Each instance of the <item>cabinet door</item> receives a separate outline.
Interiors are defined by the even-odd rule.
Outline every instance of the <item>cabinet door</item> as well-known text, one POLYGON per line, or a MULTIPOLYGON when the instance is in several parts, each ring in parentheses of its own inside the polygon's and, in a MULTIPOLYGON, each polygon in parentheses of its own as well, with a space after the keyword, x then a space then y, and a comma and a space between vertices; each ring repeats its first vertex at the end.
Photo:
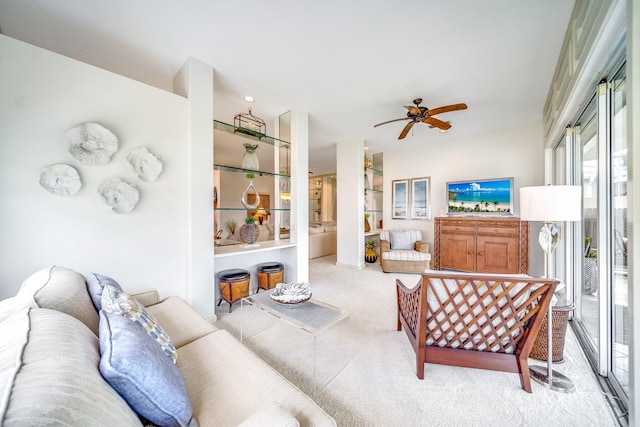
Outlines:
POLYGON ((512 236, 483 236, 481 235, 477 237, 477 271, 485 273, 498 273, 503 274, 518 273, 518 253, 519 249, 518 240, 512 236))
POLYGON ((475 248, 476 240, 474 235, 458 234, 451 234, 443 233, 441 244, 441 264, 439 268, 466 271, 475 271, 475 262, 476 258, 475 253, 475 248))

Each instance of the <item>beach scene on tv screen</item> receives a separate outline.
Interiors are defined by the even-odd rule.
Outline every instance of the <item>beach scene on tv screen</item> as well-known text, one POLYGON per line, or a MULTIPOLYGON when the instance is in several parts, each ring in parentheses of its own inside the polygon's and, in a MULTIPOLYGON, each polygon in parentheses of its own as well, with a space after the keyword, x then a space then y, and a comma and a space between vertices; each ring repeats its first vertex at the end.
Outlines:
POLYGON ((451 183, 447 183, 448 197, 448 211, 451 213, 486 213, 511 214, 511 189, 512 187, 510 179, 501 179, 499 180, 473 181, 451 183))

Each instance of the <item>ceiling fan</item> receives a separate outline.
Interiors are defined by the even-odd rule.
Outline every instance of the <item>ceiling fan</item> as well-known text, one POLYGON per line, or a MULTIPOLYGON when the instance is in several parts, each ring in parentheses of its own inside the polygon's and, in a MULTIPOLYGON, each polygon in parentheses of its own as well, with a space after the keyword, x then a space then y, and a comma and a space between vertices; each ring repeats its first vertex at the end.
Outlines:
POLYGON ((459 103, 432 109, 425 107, 419 105, 422 103, 422 98, 417 98, 413 100, 414 106, 404 106, 407 110, 407 117, 387 121, 374 125, 374 127, 397 121, 410 120, 403 129, 397 139, 404 139, 415 123, 424 122, 432 127, 438 128, 442 131, 445 132, 451 128, 450 122, 446 122, 433 117, 438 114, 444 113, 457 110, 462 110, 467 109, 467 105, 464 103, 459 103))

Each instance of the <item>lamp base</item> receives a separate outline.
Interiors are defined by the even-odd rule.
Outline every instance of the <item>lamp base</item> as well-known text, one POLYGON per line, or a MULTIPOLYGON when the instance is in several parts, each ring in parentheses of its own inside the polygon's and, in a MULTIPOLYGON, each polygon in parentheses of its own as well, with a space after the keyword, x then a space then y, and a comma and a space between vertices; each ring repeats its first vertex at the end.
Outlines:
POLYGON ((575 387, 572 381, 567 377, 561 373, 554 370, 552 370, 552 376, 551 381, 549 381, 548 368, 539 365, 530 366, 530 375, 532 379, 545 387, 555 391, 566 393, 571 393, 575 391, 575 387))

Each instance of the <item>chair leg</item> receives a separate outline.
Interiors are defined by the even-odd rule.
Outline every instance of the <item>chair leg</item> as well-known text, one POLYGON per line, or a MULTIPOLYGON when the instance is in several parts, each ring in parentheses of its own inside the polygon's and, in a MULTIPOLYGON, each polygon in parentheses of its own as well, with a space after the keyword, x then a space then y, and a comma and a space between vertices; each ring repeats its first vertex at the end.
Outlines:
POLYGON ((416 364, 417 377, 422 380, 424 379, 424 374, 425 356, 424 351, 425 353, 425 349, 419 349, 416 353, 416 364))
POLYGON ((527 393, 532 393, 530 374, 530 372, 527 359, 520 359, 518 356, 516 359, 520 378, 521 386, 527 393))
POLYGON ((220 305, 222 301, 222 298, 220 298, 217 304, 217 306, 221 306, 220 305))

